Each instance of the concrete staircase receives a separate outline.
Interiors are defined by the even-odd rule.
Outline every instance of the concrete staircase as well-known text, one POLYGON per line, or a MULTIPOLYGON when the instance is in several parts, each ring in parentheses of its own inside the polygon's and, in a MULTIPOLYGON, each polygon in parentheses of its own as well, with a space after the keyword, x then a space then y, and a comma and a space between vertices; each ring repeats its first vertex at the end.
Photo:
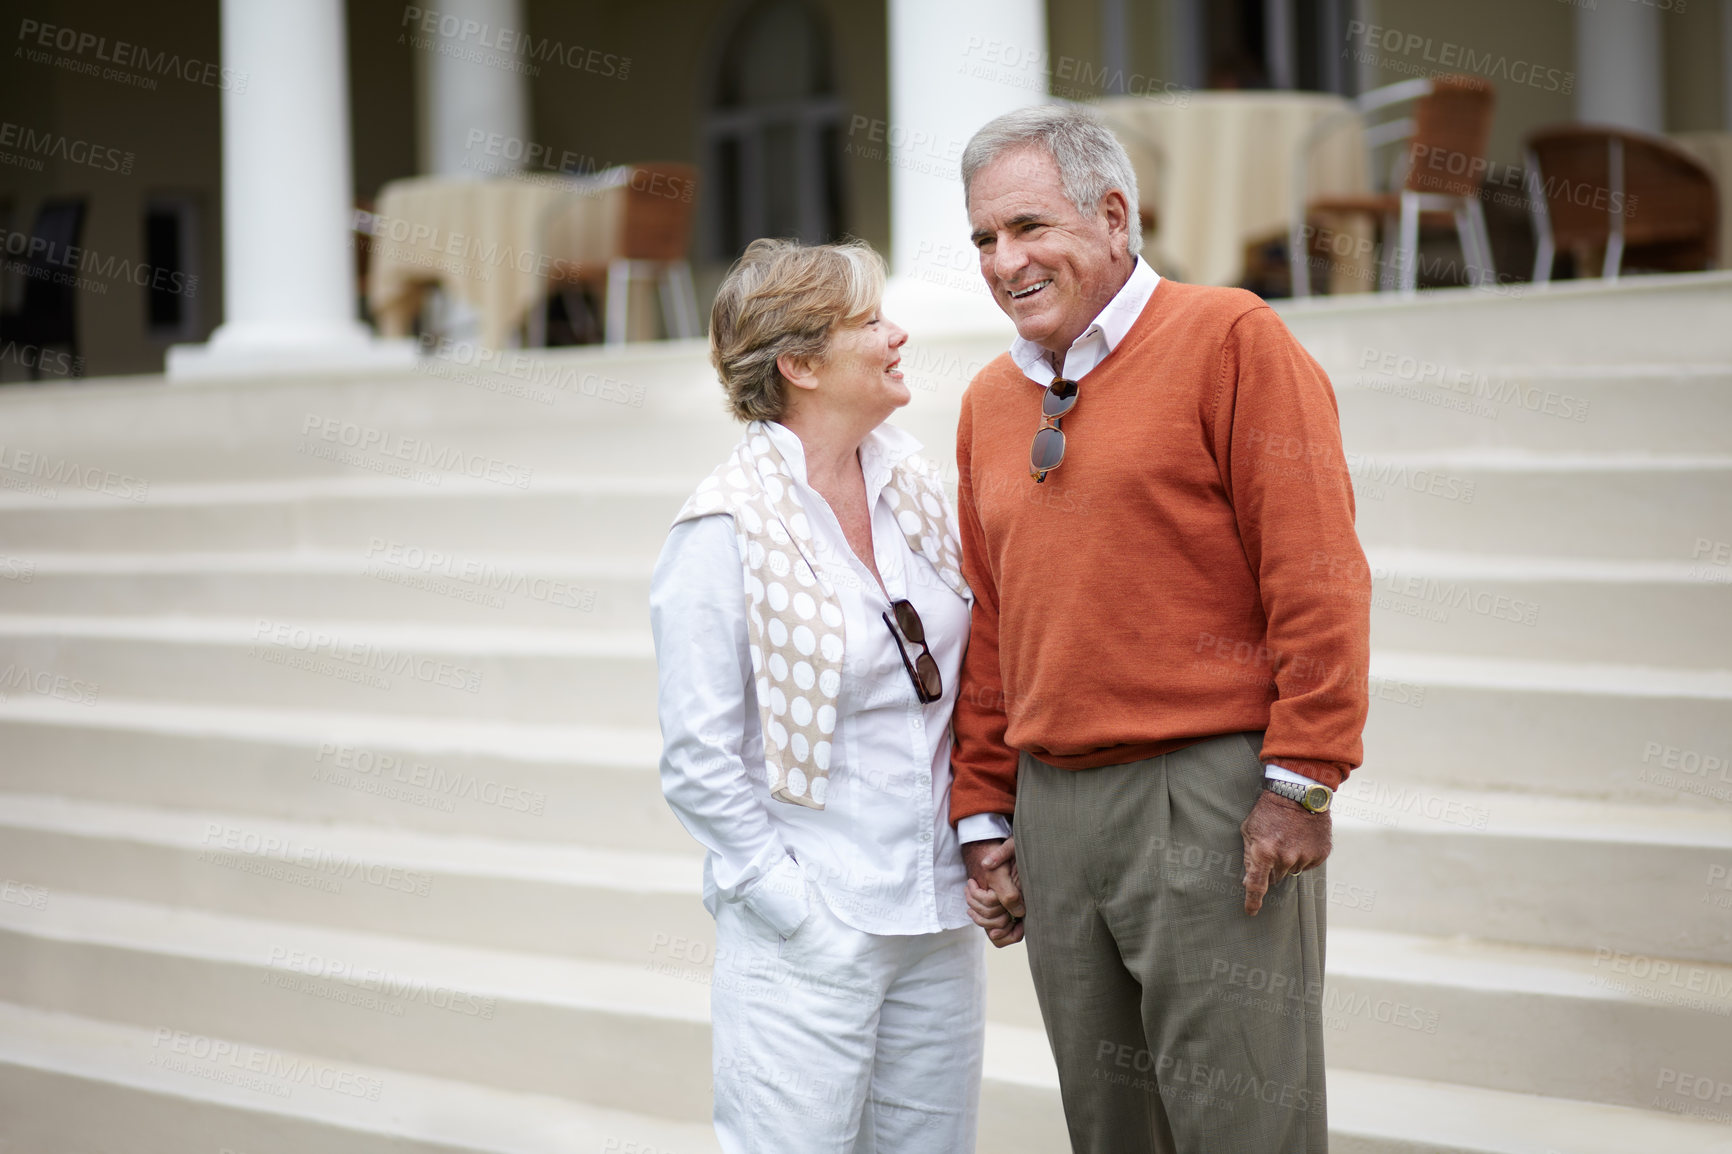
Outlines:
MULTIPOLYGON (((707 1126, 710 922, 697 900, 698 854, 660 800, 646 578, 673 510, 736 436, 696 345, 540 357, 495 374, 441 361, 402 376, 201 383, 118 381, 0 391, 0 1150, 7 1154, 354 1151, 688 1154, 717 1149, 707 1126)), ((1339 801, 1326 998, 1333 1149, 1353 1154, 1732 1151, 1732 419, 1732 276, 1563 287, 1529 297, 1442 292, 1418 302, 1329 301, 1285 315, 1334 376, 1374 575, 1374 693, 1366 765, 1339 801)), ((994 954, 982 1149, 1045 1154, 1066 1148, 1054 1074, 1020 949, 994 954)), ((930 338, 904 356, 917 397, 902 421, 946 460, 961 386, 1001 336, 930 338)))

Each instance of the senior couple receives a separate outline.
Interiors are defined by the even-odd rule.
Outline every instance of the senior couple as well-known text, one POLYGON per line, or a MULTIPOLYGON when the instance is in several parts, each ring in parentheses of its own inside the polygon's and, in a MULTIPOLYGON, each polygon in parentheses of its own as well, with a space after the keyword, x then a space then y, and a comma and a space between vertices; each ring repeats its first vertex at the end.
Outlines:
POLYGON ((998 117, 975 134, 961 161, 968 220, 986 284, 1019 335, 966 389, 957 433, 958 497, 953 515, 937 469, 887 417, 911 398, 897 363, 907 334, 880 311, 883 264, 866 246, 755 241, 723 282, 711 314, 711 357, 744 436, 680 511, 655 571, 650 599, 660 673, 663 793, 705 849, 704 897, 718 934, 712 997, 715 1130, 727 1152, 957 1154, 975 1149, 984 1053, 985 946, 1025 942, 1074 1151, 1285 1154, 1326 1149, 1321 1019, 1330 792, 1358 762, 1367 702, 1368 593, 1333 575, 1365 572, 1330 383, 1273 312, 1250 293, 1164 281, 1138 255, 1136 178, 1118 141, 1084 111, 1041 106, 998 117), (1292 999, 1257 997, 1231 979, 1254 970, 1283 975, 1292 999), (1303 472, 1264 447, 1305 444, 1303 472))

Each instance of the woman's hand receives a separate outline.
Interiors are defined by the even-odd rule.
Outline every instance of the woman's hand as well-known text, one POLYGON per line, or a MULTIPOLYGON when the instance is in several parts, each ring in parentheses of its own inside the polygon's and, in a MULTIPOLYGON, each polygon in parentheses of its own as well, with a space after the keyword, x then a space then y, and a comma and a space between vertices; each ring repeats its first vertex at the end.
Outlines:
POLYGON ((1023 940, 1024 930, 1021 919, 1024 908, 1016 866, 1014 837, 1000 841, 986 840, 967 843, 961 849, 968 876, 965 893, 971 919, 985 930, 990 941, 1001 948, 1023 940))

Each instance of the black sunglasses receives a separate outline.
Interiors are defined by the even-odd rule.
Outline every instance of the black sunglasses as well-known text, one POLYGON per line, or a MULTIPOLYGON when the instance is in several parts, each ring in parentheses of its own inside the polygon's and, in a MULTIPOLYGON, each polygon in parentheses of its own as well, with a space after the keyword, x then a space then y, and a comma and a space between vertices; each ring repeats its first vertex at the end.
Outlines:
POLYGON ((916 690, 918 700, 923 704, 930 704, 942 698, 942 682, 940 670, 926 643, 922 622, 914 606, 906 598, 892 602, 891 609, 896 618, 893 625, 889 614, 880 614, 896 642, 896 646, 916 690), (921 652, 911 664, 901 638, 920 647, 921 652))
POLYGON ((1060 419, 1071 411, 1078 399, 1078 382, 1061 377, 1055 377, 1045 392, 1042 402, 1042 424, 1035 434, 1030 451, 1030 476, 1038 483, 1044 483, 1047 473, 1059 466, 1063 461, 1066 443, 1064 434, 1059 425, 1060 419))

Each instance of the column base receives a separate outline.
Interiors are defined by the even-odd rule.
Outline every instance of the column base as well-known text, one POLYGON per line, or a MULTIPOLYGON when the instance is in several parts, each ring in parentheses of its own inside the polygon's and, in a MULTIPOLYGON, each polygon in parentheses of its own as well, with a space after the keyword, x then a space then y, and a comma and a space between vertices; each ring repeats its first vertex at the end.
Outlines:
POLYGON ((209 343, 174 345, 168 349, 165 372, 171 382, 221 378, 274 377, 412 369, 418 357, 418 344, 413 338, 385 339, 362 335, 358 340, 345 333, 329 341, 297 341, 290 343, 259 341, 221 340, 219 331, 209 343))

